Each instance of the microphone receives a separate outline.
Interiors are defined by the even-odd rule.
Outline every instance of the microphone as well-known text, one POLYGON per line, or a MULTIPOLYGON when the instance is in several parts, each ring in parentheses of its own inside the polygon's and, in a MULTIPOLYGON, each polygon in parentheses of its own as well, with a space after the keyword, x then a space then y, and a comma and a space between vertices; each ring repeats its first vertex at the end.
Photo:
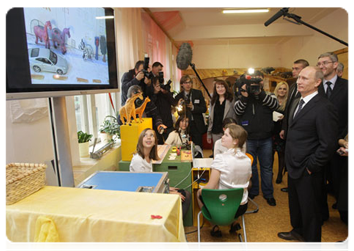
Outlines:
POLYGON ((272 23, 278 19, 282 16, 283 16, 288 12, 289 8, 283 8, 280 10, 267 21, 263 24, 266 26, 270 25, 272 23))
POLYGON ((191 47, 189 43, 183 43, 180 47, 179 51, 176 58, 177 67, 181 70, 186 70, 191 63, 192 59, 192 51, 191 47))

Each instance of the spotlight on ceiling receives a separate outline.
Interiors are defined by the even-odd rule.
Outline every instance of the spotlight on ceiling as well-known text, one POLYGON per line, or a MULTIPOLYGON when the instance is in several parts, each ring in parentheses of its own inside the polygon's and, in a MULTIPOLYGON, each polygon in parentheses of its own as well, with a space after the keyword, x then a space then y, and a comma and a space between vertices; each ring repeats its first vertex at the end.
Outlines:
POLYGON ((242 13, 264 13, 269 12, 269 9, 237 9, 233 10, 230 9, 226 10, 221 11, 225 14, 242 13))

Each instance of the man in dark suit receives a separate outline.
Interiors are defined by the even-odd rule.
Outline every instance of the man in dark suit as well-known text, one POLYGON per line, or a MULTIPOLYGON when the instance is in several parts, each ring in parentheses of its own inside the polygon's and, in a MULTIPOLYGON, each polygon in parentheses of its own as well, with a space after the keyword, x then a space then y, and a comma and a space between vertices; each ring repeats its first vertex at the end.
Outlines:
MULTIPOLYGON (((281 139, 286 140, 286 132, 288 125, 288 124, 289 108, 293 103, 294 102, 298 102, 298 101, 301 96, 299 92, 297 90, 297 86, 296 81, 301 70, 308 66, 309 66, 309 64, 307 60, 303 59, 299 59, 295 61, 294 62, 292 68, 292 73, 293 79, 291 79, 291 81, 295 80, 295 82, 291 84, 288 81, 289 87, 290 85, 289 91, 289 95, 286 104, 283 123, 282 124, 282 129, 279 135, 281 139)), ((286 192, 288 192, 288 188, 286 186, 285 188, 281 188, 281 191, 286 192)))
MULTIPOLYGON (((346 135, 347 134, 348 118, 348 80, 338 77, 336 70, 339 64, 337 54, 327 52, 320 55, 318 58, 317 66, 321 69, 324 75, 324 79, 320 86, 318 91, 320 95, 327 97, 328 99, 337 109, 339 117, 338 132, 338 139, 346 135)), ((333 158, 328 165, 328 169, 326 173, 329 184, 330 190, 334 195, 337 200, 340 183, 340 165, 337 163, 341 163, 341 158, 337 153, 333 158)), ((325 218, 328 218, 327 194, 325 194, 325 203, 327 207, 327 214, 325 218)), ((335 208, 336 204, 333 204, 334 208, 335 208)), ((337 149, 340 148, 338 144, 337 149)))
POLYGON ((323 186, 323 178, 325 166, 328 163, 336 149, 338 115, 335 107, 325 98, 318 94, 318 87, 320 86, 323 76, 322 70, 310 66, 303 69, 300 74, 297 81, 298 90, 301 94, 301 98, 298 104, 294 104, 289 108, 288 127, 285 155, 288 171, 289 205, 291 224, 293 228, 290 232, 282 232, 278 233, 278 237, 288 240, 294 240, 312 242, 321 242, 321 227, 322 223, 321 204, 321 198, 323 186))
POLYGON ((186 114, 189 119, 190 135, 194 144, 199 146, 203 149, 202 142, 202 137, 204 133, 206 133, 207 129, 204 120, 203 113, 205 113, 207 109, 203 94, 200 90, 193 89, 192 86, 193 81, 189 75, 185 75, 180 79, 180 83, 183 89, 174 99, 180 103, 184 102, 186 110, 186 114))

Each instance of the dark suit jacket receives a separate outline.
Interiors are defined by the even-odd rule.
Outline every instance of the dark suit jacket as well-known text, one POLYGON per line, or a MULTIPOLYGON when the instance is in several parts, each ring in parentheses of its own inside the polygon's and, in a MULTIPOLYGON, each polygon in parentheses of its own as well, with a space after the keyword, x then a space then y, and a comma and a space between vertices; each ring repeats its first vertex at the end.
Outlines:
POLYGON ((284 117, 281 129, 285 131, 285 138, 286 140, 288 125, 288 120, 290 107, 295 103, 293 102, 299 102, 299 98, 296 97, 297 91, 297 85, 295 82, 289 89, 289 96, 287 100, 284 113, 284 117))
POLYGON ((290 107, 288 122, 288 130, 286 144, 285 158, 289 176, 294 179, 300 178, 307 171, 306 168, 312 172, 319 172, 323 171, 326 164, 328 163, 336 149, 338 129, 337 130, 338 117, 336 109, 327 99, 319 95, 316 95, 307 103, 293 120, 293 116, 296 106, 296 104, 290 107))
MULTIPOLYGON (((348 80, 338 77, 331 95, 329 99, 330 102, 336 107, 338 114, 339 118, 339 122, 338 126, 339 130, 339 134, 343 134, 347 128, 348 124, 348 80)), ((324 91, 323 83, 321 83, 318 90, 319 94, 326 97, 326 95, 324 91)))
MULTIPOLYGON (((202 134, 204 134, 207 130, 204 120, 204 118, 202 114, 206 112, 207 109, 204 97, 201 91, 195 89, 191 89, 192 98, 191 101, 194 106, 194 110, 192 111, 188 108, 187 115, 191 121, 191 115, 193 115, 193 118, 196 124, 198 131, 202 134)), ((175 98, 176 101, 179 101, 181 98, 184 99, 184 91, 181 91, 175 98)))

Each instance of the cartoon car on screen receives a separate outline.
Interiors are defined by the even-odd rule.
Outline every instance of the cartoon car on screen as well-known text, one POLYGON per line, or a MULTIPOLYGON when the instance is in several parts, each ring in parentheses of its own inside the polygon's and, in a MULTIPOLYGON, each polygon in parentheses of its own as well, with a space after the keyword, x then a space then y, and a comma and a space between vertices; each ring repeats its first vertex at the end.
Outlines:
POLYGON ((62 57, 49 49, 43 48, 29 48, 28 51, 30 67, 36 72, 46 71, 50 72, 54 72, 60 75, 63 75, 67 73, 68 69, 68 64, 65 58, 62 57))

